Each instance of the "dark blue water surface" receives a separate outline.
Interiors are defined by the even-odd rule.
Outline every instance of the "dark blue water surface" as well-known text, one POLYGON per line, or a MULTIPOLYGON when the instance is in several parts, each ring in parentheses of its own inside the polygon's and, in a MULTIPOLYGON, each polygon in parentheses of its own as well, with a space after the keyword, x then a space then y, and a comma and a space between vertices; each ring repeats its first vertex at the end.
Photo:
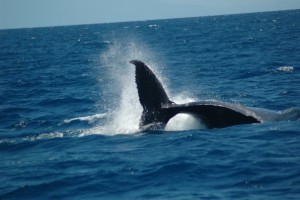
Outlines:
POLYGON ((300 103, 300 10, 289 11, 151 21, 11 30, 0 30, 0 199, 279 199, 300 199, 300 123, 298 118, 300 103), (139 103, 134 77, 134 67, 128 63, 132 59, 141 59, 150 66, 165 86, 170 98, 176 102, 186 102, 200 100, 216 100, 276 111, 286 110, 296 115, 284 121, 236 126, 220 129, 209 130, 204 128, 189 130, 194 128, 186 119, 178 117, 175 123, 167 125, 169 131, 140 132, 138 126, 142 109, 139 103))

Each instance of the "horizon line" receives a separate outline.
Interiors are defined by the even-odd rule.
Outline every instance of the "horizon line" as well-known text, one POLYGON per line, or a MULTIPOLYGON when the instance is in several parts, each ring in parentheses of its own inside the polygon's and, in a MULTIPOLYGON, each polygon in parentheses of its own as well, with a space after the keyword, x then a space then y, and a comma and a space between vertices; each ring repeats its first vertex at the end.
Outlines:
POLYGON ((86 23, 82 24, 82 23, 75 24, 55 25, 44 26, 26 27, 6 28, 1 28, 0 26, 0 31, 10 30, 25 29, 29 29, 48 28, 64 27, 73 26, 77 26, 92 25, 111 24, 124 23, 143 22, 150 21, 169 20, 181 19, 190 18, 198 18, 205 17, 222 16, 239 15, 248 14, 263 13, 276 12, 280 12, 293 11, 300 10, 299 8, 295 9, 289 9, 277 10, 263 11, 259 11, 235 13, 216 14, 208 15, 193 16, 166 18, 147 19, 143 20, 134 20, 122 21, 102 22, 97 23, 97 22, 86 23))

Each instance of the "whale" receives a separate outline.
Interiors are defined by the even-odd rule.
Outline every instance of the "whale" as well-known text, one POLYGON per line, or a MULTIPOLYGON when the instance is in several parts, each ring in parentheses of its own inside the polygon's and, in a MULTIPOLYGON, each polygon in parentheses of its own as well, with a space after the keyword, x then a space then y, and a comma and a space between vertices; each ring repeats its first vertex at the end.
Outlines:
POLYGON ((238 104, 216 101, 204 101, 192 102, 181 104, 177 104, 170 100, 162 84, 152 70, 143 62, 139 60, 128 61, 135 66, 135 81, 136 83, 139 101, 143 109, 139 124, 140 130, 160 130, 165 128, 169 120, 178 114, 189 114, 198 119, 209 129, 223 128, 236 125, 251 124, 256 124, 268 121, 280 121, 287 118, 299 120, 300 113, 299 109, 289 109, 285 111, 279 112, 264 109, 247 107, 238 104))

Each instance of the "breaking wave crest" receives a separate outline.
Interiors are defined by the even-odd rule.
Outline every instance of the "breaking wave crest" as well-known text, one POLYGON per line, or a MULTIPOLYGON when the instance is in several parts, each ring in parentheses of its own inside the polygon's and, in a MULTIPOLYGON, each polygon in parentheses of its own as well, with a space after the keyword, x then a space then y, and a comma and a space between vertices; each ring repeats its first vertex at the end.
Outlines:
POLYGON ((68 124, 75 121, 87 121, 89 123, 93 123, 98 120, 101 119, 102 119, 108 115, 105 113, 101 113, 103 114, 97 114, 89 116, 79 117, 68 119, 64 120, 63 123, 68 124))
POLYGON ((0 144, 5 143, 16 144, 26 142, 31 142, 39 140, 53 139, 58 138, 66 137, 66 133, 60 132, 52 132, 54 133, 49 133, 33 134, 20 137, 12 138, 6 138, 0 139, 0 144))
POLYGON ((276 67, 276 71, 283 72, 287 72, 291 73, 294 72, 294 67, 292 66, 282 66, 277 68, 276 67))

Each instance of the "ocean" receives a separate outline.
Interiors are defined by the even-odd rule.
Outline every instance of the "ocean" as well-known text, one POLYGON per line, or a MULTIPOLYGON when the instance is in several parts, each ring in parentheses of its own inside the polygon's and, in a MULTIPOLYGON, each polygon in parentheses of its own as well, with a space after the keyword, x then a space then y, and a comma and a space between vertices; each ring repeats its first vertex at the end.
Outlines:
POLYGON ((300 199, 300 88, 300 10, 162 20, 55 27, 0 30, 0 199, 188 199, 263 199, 284 200, 300 199), (139 124, 142 108, 139 102, 135 81, 134 66, 128 62, 133 59, 138 59, 148 64, 162 82, 171 100, 180 103, 206 100, 219 101, 263 109, 272 112, 287 112, 295 115, 283 121, 241 125, 215 129, 195 128, 188 117, 179 116, 169 122, 166 130, 140 131, 139 124))

